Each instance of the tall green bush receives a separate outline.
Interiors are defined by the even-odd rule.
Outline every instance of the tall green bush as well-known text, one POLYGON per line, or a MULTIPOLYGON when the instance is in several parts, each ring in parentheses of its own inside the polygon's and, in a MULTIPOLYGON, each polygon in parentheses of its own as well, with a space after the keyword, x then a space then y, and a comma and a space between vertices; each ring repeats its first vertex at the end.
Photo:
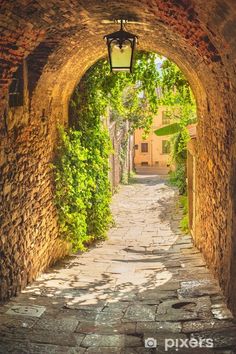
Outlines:
MULTIPOLYGON (((82 136, 82 132, 71 129, 66 130, 60 126, 59 131, 59 142, 55 164, 56 195, 55 199, 58 210, 60 228, 62 236, 72 244, 72 251, 86 250, 86 244, 97 239, 105 238, 107 230, 111 221, 111 215, 109 207, 111 196, 110 188, 107 176, 108 172, 108 167, 106 161, 111 151, 109 137, 102 126, 96 131, 96 138, 100 139, 103 149, 93 146, 84 147, 82 136)), ((94 136, 90 135, 90 143, 94 141, 94 136)))

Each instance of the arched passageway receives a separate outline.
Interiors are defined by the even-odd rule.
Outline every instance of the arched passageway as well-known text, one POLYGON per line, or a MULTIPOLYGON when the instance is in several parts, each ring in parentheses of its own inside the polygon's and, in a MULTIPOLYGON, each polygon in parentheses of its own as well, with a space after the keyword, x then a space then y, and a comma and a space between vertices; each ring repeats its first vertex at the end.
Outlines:
POLYGON ((76 85, 86 70, 99 58, 105 55, 103 35, 113 30, 113 25, 104 24, 103 20, 122 17, 133 19, 141 23, 129 27, 139 38, 139 48, 159 52, 176 62, 187 76, 197 100, 198 112, 196 190, 196 220, 195 243, 218 278, 231 307, 235 311, 235 261, 236 244, 235 233, 235 108, 235 30, 236 6, 233 0, 216 1, 184 0, 116 2, 94 1, 56 1, 50 2, 10 1, 1 0, 1 78, 0 82, 1 138, 0 164, 1 172, 1 236, 0 240, 1 262, 1 281, 0 296, 3 300, 15 294, 51 263, 67 253, 66 245, 58 239, 58 228, 53 200, 52 175, 50 167, 56 139, 56 122, 67 122, 69 99, 76 85), (18 75, 20 79, 20 94, 14 99, 14 85, 10 87, 10 96, 8 92, 9 86, 18 75))

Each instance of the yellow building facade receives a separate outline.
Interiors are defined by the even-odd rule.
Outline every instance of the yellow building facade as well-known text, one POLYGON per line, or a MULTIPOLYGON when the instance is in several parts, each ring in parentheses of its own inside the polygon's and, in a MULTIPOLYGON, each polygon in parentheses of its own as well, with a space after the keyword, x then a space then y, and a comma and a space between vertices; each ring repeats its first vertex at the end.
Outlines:
POLYGON ((134 166, 137 172, 147 170, 153 171, 157 173, 164 174, 168 173, 171 167, 170 148, 170 136, 165 136, 161 137, 157 136, 154 132, 155 130, 171 123, 169 116, 167 114, 167 110, 165 106, 159 107, 157 116, 154 118, 150 133, 147 138, 148 139, 143 139, 143 129, 139 129, 135 130, 134 135, 134 166))

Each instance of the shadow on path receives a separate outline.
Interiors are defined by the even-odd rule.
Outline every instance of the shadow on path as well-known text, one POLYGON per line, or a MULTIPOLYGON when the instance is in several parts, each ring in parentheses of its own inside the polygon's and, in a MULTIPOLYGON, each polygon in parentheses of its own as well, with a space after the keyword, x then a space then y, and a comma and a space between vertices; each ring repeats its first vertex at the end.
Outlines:
POLYGON ((110 230, 108 240, 91 248, 89 252, 68 257, 60 262, 42 276, 18 296, 0 308, 0 353, 35 353, 59 353, 63 354, 86 353, 167 353, 165 346, 169 339, 168 353, 193 353, 234 353, 236 349, 236 327, 232 316, 226 305, 218 284, 207 268, 201 255, 193 245, 190 236, 182 235, 178 227, 181 213, 177 208, 177 195, 175 190, 159 177, 146 177, 142 176, 130 185, 121 187, 120 191, 113 199, 112 209, 116 220, 116 226, 110 230), (145 348, 145 341, 149 337, 157 340, 157 349, 145 348), (192 343, 198 344, 196 348, 182 347, 183 341, 189 345, 189 339, 196 339, 192 343), (206 339, 212 339, 214 348, 207 348, 206 339), (43 311, 39 318, 31 311, 43 311), (14 305, 17 313, 9 314, 14 305), (205 347, 199 348, 200 341, 205 347))

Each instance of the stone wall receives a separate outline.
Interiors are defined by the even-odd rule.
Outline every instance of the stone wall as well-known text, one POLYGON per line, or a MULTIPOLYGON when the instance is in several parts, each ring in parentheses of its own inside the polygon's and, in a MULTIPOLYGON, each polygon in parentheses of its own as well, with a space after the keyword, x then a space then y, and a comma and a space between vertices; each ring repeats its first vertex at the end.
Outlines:
POLYGON ((47 267, 60 257, 67 253, 67 245, 58 239, 57 213, 53 203, 53 194, 52 171, 50 164, 52 160, 51 137, 49 133, 47 124, 42 124, 42 121, 37 123, 27 124, 27 126, 15 126, 1 137, 1 149, 0 170, 1 180, 0 184, 1 190, 0 202, 1 206, 0 271, 1 286, 0 287, 0 299, 5 299, 15 294, 35 278, 37 274, 47 267))
MULTIPOLYGON (((233 146, 235 130, 234 121, 224 117, 229 117, 227 111, 227 105, 220 102, 209 101, 210 103, 209 113, 200 122, 198 129, 198 133, 196 157, 196 167, 197 183, 196 190, 197 196, 196 213, 196 226, 195 243, 205 256, 208 264, 219 279, 222 287, 228 297, 232 296, 230 300, 231 308, 235 300, 235 295, 230 291, 233 284, 232 275, 235 271, 231 267, 231 260, 233 256, 232 211, 232 203, 231 180, 233 157, 233 146)), ((218 89, 214 91, 216 95, 223 95, 226 89, 218 82, 218 89)))
POLYGON ((236 275, 235 258, 236 247, 235 204, 235 161, 236 82, 235 75, 236 45, 235 36, 236 4, 234 0, 185 0, 109 1, 60 1, 0 0, 1 13, 0 64, 0 105, 1 213, 1 268, 2 298, 12 295, 34 277, 41 270, 65 252, 64 247, 59 245, 55 210, 53 206, 53 187, 50 166, 56 141, 55 126, 57 121, 65 122, 68 117, 68 103, 73 90, 84 73, 94 62, 106 54, 103 36, 117 29, 116 25, 104 23, 104 20, 125 17, 140 23, 128 25, 128 30, 139 36, 139 49, 157 51, 175 61, 187 76, 197 99, 199 120, 197 138, 196 167, 197 186, 196 223, 195 243, 202 250, 209 265, 219 279, 231 306, 236 302, 235 279, 236 275), (14 114, 8 109, 8 89, 13 73, 22 62, 24 57, 28 64, 29 89, 28 102, 25 96, 25 105, 14 110, 14 114))
POLYGON ((56 137, 55 131, 43 117, 34 120, 29 108, 28 74, 26 62, 23 62, 23 77, 24 81, 23 92, 23 106, 8 107, 2 124, 0 150, 0 203, 1 207, 0 226, 1 235, 0 240, 0 277, 1 281, 0 292, 0 300, 6 299, 17 293, 36 277, 40 272, 68 252, 68 245, 58 239, 57 213, 53 201, 53 174, 51 166, 53 151, 53 141, 56 137))

